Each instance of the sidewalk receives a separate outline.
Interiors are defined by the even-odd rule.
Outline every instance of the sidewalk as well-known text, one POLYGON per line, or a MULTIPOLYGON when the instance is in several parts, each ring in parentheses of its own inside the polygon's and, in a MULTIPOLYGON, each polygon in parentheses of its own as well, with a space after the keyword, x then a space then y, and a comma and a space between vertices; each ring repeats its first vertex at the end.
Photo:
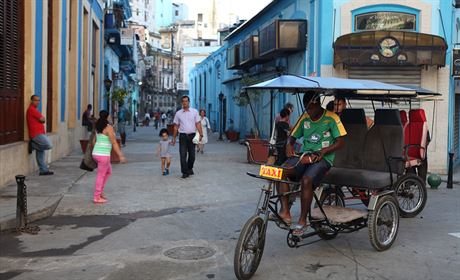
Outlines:
MULTIPOLYGON (((28 223, 51 216, 64 195, 72 186, 77 181, 87 173, 78 167, 82 158, 81 150, 75 150, 72 154, 52 163, 49 170, 53 170, 55 174, 51 176, 39 176, 38 171, 30 174, 26 174, 27 200, 28 223)), ((0 187, 0 231, 11 229, 16 227, 16 219, 17 186, 13 177, 11 181, 4 186, 0 187)))
MULTIPOLYGON (((51 176, 39 176, 38 171, 30 174, 26 174, 28 223, 52 216, 59 204, 65 204, 64 208, 69 207, 75 207, 76 211, 80 208, 85 208, 90 201, 88 195, 80 200, 73 198, 63 200, 64 195, 72 192, 71 187, 83 184, 91 193, 94 182, 95 172, 89 172, 78 169, 83 155, 79 149, 72 152, 72 154, 52 163, 49 168, 56 173, 51 176)), ((128 158, 129 164, 125 166, 113 165, 116 170, 125 170, 126 174, 119 177, 115 173, 111 182, 123 182, 130 178, 126 185, 144 184, 142 177, 134 176, 143 165, 160 165, 155 154, 156 144, 159 140, 158 131, 151 127, 138 127, 137 132, 133 133, 132 126, 127 126, 127 147, 122 150, 128 158)), ((16 220, 17 186, 15 181, 12 177, 10 183, 0 187, 0 231, 16 228, 16 220)), ((216 150, 225 142, 215 143, 216 135, 209 135, 215 144, 207 145, 208 150, 207 156, 217 155, 216 150)), ((245 149, 236 143, 226 146, 228 155, 239 155, 245 149)), ((176 172, 179 164, 178 144, 172 148, 174 156, 173 168, 176 172)), ((168 180, 168 184, 177 185, 181 184, 179 173, 171 175, 176 179, 168 180)), ((133 204, 129 201, 127 208, 132 210, 133 204)), ((147 205, 152 203, 148 201, 142 202, 147 205)), ((243 159, 245 155, 241 154, 243 159)))
MULTIPOLYGON (((173 149, 174 162, 172 169, 174 174, 167 178, 161 178, 159 171, 159 162, 154 154, 159 132, 151 127, 147 128, 139 127, 136 133, 132 133, 132 127, 127 127, 128 134, 127 145, 123 150, 128 157, 129 164, 125 165, 113 165, 117 172, 112 176, 111 187, 111 196, 118 202, 93 209, 93 214, 124 213, 139 211, 156 210, 171 207, 171 201, 177 206, 189 205, 190 201, 208 203, 207 199, 210 194, 204 189, 200 192, 183 193, 179 198, 176 193, 183 189, 191 181, 184 181, 180 179, 178 152, 178 144, 173 149), (130 192, 138 194, 134 199, 126 199, 130 192), (152 190, 163 189, 160 193, 154 192, 156 197, 152 198, 152 190), (156 181, 155 187, 151 186, 153 181, 156 181), (154 198, 156 203, 151 203, 154 198)), ((59 205, 57 214, 71 214, 88 212, 87 205, 92 204, 90 199, 95 177, 95 172, 87 172, 78 168, 83 154, 79 150, 75 150, 72 154, 52 163, 50 169, 56 173, 52 176, 38 176, 38 172, 26 175, 28 214, 28 223, 51 216, 59 205), (63 199, 66 194, 71 196, 63 199)), ((245 148, 235 143, 217 142, 214 134, 207 146, 205 155, 197 155, 197 160, 206 159, 198 164, 198 173, 207 174, 193 179, 204 188, 212 182, 218 182, 220 177, 219 173, 211 172, 205 172, 205 169, 211 170, 216 167, 217 162, 224 162, 230 159, 238 162, 245 163, 245 148)), ((16 224, 16 201, 17 187, 13 177, 11 182, 5 186, 0 187, 0 231, 15 228, 16 224)), ((239 170, 225 169, 234 184, 241 184, 241 175, 250 169, 257 168, 253 165, 241 165, 239 170)), ((454 170, 454 181, 460 181, 460 167, 454 170)), ((460 188, 459 184, 454 184, 453 189, 460 188)), ((439 188, 445 188, 445 182, 439 188)), ((447 180, 447 175, 441 177, 447 180)), ((222 194, 221 198, 228 196, 222 194)))

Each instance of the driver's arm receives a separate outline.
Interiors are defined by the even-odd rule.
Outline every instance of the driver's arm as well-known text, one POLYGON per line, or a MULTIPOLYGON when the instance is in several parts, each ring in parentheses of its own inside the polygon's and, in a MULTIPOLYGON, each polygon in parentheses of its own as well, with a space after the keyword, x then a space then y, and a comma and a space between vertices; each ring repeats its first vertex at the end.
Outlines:
POLYGON ((289 157, 293 157, 295 154, 294 145, 296 141, 296 138, 291 136, 290 138, 289 136, 286 146, 286 156, 289 157))
POLYGON ((336 139, 335 143, 328 147, 322 148, 320 152, 321 159, 324 155, 325 155, 336 151, 344 147, 345 143, 344 136, 341 136, 336 139))

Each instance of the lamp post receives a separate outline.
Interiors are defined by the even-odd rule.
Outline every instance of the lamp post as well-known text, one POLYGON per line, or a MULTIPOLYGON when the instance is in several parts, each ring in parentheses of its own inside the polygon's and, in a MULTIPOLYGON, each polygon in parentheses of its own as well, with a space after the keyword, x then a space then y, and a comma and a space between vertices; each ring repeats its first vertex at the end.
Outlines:
POLYGON ((112 84, 112 80, 111 80, 107 77, 104 81, 104 85, 106 90, 107 96, 107 109, 109 113, 110 116, 110 102, 111 98, 110 93, 110 89, 112 84))
POLYGON ((137 101, 135 98, 133 101, 134 108, 132 116, 133 116, 133 132, 136 132, 136 128, 138 121, 136 116, 137 108, 137 101))
POLYGON ((220 107, 220 121, 219 136, 218 140, 223 140, 222 133, 223 135, 223 121, 224 123, 223 116, 223 103, 224 95, 222 92, 218 95, 220 107))

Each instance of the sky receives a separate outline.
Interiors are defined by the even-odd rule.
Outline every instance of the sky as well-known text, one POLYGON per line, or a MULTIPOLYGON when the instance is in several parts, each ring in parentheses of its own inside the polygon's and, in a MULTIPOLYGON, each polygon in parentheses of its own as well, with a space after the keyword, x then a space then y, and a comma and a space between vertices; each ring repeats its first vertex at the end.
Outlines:
MULTIPOLYGON (((216 0, 217 8, 217 13, 221 15, 225 18, 224 14, 225 15, 229 15, 228 18, 233 18, 231 15, 236 15, 240 19, 249 19, 271 2, 271 0, 216 0)), ((187 5, 189 9, 189 15, 196 13, 196 9, 199 9, 200 5, 207 4, 211 1, 209 0, 176 0, 175 2, 181 2, 187 5)))

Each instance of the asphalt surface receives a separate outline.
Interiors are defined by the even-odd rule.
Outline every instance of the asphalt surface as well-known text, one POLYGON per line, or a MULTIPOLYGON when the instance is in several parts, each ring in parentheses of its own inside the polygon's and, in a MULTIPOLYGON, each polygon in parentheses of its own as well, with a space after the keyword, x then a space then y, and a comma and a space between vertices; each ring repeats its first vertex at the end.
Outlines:
MULTIPOLYGON (((203 154, 198 154, 194 170, 196 175, 181 180, 177 145, 173 150, 171 175, 162 177, 159 162, 155 155, 157 133, 150 127, 128 135, 127 147, 123 148, 129 160, 127 164, 113 165, 113 173, 105 189, 109 202, 104 205, 94 205, 91 200, 96 173, 87 173, 80 177, 64 195, 52 217, 36 222, 41 230, 35 235, 24 233, 4 232, 0 233, 0 279, 235 279, 233 268, 233 254, 240 231, 247 219, 253 215, 264 181, 246 176, 247 171, 257 172, 258 166, 246 164, 245 146, 234 143, 218 142, 212 137, 203 154)), ((460 279, 460 187, 448 190, 443 183, 438 190, 428 190, 428 201, 425 210, 415 218, 401 219, 397 239, 389 251, 375 252, 369 241, 367 228, 348 234, 339 234, 334 240, 317 242, 297 249, 290 249, 286 243, 286 232, 270 224, 268 229, 265 250, 259 267, 253 279, 460 279)), ((298 202, 293 209, 294 216, 298 214, 298 202)), ((364 208, 358 203, 352 207, 364 208)))

